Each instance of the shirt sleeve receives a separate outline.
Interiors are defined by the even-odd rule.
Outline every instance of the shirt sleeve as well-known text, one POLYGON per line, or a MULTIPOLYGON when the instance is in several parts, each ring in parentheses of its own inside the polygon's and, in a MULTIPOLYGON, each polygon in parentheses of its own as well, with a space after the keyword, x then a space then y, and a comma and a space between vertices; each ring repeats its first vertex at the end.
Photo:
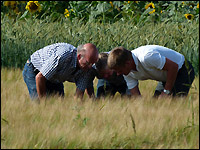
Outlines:
POLYGON ((83 77, 80 77, 79 79, 75 81, 76 86, 80 91, 84 92, 87 87, 87 81, 85 80, 88 80, 83 77))
POLYGON ((163 56, 162 57, 160 53, 156 52, 148 52, 144 57, 143 63, 144 61, 145 66, 152 68, 152 67, 155 68, 159 69, 161 70, 164 66, 166 61, 166 57, 163 56))
POLYGON ((128 89, 132 89, 138 85, 138 80, 132 77, 130 72, 127 76, 123 75, 127 85, 128 89))

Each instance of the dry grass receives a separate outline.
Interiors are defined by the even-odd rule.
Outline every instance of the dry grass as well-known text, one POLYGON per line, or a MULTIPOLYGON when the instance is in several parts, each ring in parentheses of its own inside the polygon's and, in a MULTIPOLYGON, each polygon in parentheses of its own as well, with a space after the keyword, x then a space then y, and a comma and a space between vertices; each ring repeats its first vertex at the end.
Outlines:
POLYGON ((81 104, 80 100, 74 100, 73 96, 75 89, 75 85, 65 81, 65 98, 52 97, 46 101, 39 103, 30 101, 27 88, 22 78, 22 73, 20 69, 13 70, 1 69, 1 148, 7 149, 24 148, 57 148, 61 149, 74 148, 133 148, 175 148, 182 149, 199 148, 199 77, 196 78, 190 93, 186 99, 165 99, 155 100, 151 98, 156 83, 151 81, 144 81, 140 82, 140 86, 143 97, 136 99, 121 99, 118 93, 113 99, 106 98, 99 101, 93 101, 84 96, 85 102, 81 104))

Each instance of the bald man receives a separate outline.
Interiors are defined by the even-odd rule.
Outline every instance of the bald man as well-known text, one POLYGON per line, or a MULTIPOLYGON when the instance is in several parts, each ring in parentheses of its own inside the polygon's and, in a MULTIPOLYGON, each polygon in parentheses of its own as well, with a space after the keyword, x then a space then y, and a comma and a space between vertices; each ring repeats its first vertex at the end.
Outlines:
POLYGON ((76 84, 76 88, 75 97, 78 98, 83 98, 84 93, 85 89, 89 97, 94 97, 94 92, 93 83, 90 79, 90 74, 92 70, 91 68, 94 63, 98 61, 98 50, 95 45, 91 43, 87 43, 83 45, 79 45, 77 48, 70 44, 66 43, 54 43, 56 44, 49 45, 42 48, 33 53, 27 61, 24 67, 23 72, 23 78, 28 88, 29 94, 31 99, 34 100, 39 98, 40 99, 48 95, 57 94, 64 97, 64 87, 63 82, 67 81, 72 82, 76 84))

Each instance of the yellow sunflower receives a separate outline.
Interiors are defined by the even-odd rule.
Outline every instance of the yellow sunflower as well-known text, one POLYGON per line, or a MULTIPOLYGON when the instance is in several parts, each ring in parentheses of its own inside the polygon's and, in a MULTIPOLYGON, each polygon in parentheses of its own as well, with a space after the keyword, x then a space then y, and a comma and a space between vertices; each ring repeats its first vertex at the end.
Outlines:
POLYGON ((191 20, 194 18, 194 15, 190 14, 186 14, 184 15, 186 19, 191 20))
POLYGON ((5 1, 4 3, 4 7, 5 6, 7 7, 11 5, 11 2, 9 1, 5 1))
POLYGON ((41 11, 41 7, 39 3, 37 2, 39 1, 29 1, 26 6, 26 9, 30 11, 29 12, 33 13, 37 11, 41 12, 39 11, 41 11))
POLYGON ((64 13, 66 18, 70 16, 68 9, 67 10, 66 8, 64 13))
POLYGON ((150 7, 151 8, 155 8, 154 2, 153 4, 152 2, 148 4, 145 6, 145 9, 148 9, 150 7))
POLYGON ((4 4, 4 6, 14 8, 16 7, 17 3, 16 1, 5 1, 4 4))
MULTIPOLYGON (((145 6, 145 9, 151 8, 155 8, 154 2, 153 4, 152 2, 148 4, 145 6)), ((152 9, 154 10, 148 13, 151 14, 155 12, 155 9, 152 9)))
POLYGON ((113 4, 110 0, 109 4, 110 2, 111 7, 113 7, 113 4))
POLYGON ((197 8, 199 8, 199 2, 197 5, 197 8))

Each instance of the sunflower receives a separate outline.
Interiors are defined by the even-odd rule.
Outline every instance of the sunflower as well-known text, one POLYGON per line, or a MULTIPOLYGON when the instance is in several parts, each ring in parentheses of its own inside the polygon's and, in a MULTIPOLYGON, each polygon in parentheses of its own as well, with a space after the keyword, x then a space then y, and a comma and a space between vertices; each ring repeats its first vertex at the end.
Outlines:
POLYGON ((5 1, 4 4, 4 6, 8 7, 15 8, 17 4, 17 1, 5 1))
POLYGON ((155 12, 155 9, 152 9, 154 10, 148 13, 151 14, 155 12))
POLYGON ((186 14, 184 15, 186 19, 191 20, 194 18, 194 15, 190 14, 186 14))
MULTIPOLYGON (((152 2, 148 4, 145 6, 145 9, 151 8, 155 8, 154 2, 153 4, 152 2)), ((151 14, 155 12, 155 9, 152 9, 154 10, 148 13, 151 14)))
POLYGON ((68 9, 67 10, 66 8, 64 13, 66 18, 70 16, 68 9))
POLYGON ((26 9, 30 11, 32 13, 33 13, 37 11, 41 12, 39 11, 41 11, 41 7, 39 3, 37 2, 39 1, 29 1, 26 6, 26 9))
POLYGON ((111 7, 113 7, 113 4, 110 0, 109 4, 110 2, 111 7))
POLYGON ((197 5, 197 8, 199 8, 199 2, 197 5))
POLYGON ((151 8, 155 8, 154 2, 153 4, 152 2, 148 4, 145 6, 145 9, 148 9, 150 7, 151 8))

